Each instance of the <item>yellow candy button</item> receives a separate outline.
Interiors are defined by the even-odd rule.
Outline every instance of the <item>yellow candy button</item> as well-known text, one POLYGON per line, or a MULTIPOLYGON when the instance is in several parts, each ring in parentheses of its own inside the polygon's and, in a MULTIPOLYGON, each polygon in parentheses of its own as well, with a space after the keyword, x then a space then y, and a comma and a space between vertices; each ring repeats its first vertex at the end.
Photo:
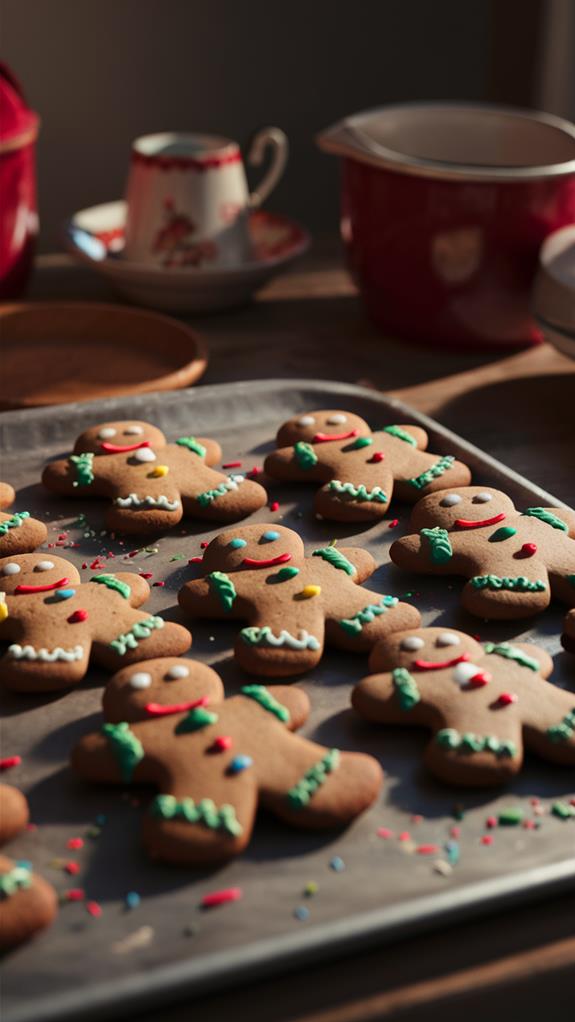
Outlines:
POLYGON ((320 595, 321 591, 321 586, 313 584, 309 584, 304 587, 301 593, 301 597, 305 599, 314 597, 320 595))
POLYGON ((157 465, 148 475, 148 477, 152 478, 165 477, 169 472, 169 467, 165 465, 157 465))
MULTIPOLYGON (((0 597, 0 622, 4 620, 8 617, 8 609, 4 599, 0 597)), ((5 595, 2 593, 2 597, 5 595)))

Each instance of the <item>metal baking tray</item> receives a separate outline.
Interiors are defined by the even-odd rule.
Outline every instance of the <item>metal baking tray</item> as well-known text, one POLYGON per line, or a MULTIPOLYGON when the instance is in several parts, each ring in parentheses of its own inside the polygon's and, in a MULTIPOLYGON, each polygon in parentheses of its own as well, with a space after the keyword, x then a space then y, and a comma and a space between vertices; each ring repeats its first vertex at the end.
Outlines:
MULTIPOLYGON (((100 918, 92 918, 81 903, 65 904, 52 928, 4 960, 4 1022, 61 1022, 129 1012, 278 972, 575 887, 575 820, 561 821, 548 813, 552 800, 567 800, 575 794, 574 772, 528 758, 522 774, 504 791, 467 791, 441 785, 423 772, 420 755, 428 736, 411 729, 374 727, 356 718, 349 708, 349 690, 367 671, 367 657, 329 651, 316 671, 298 681, 310 694, 313 710, 304 732, 331 746, 367 751, 379 759, 387 775, 382 799, 344 833, 303 833, 262 814, 246 854, 224 867, 200 872, 151 862, 143 851, 138 830, 150 790, 97 787, 80 783, 68 768, 68 752, 78 738, 99 725, 101 690, 106 676, 95 669, 76 691, 44 697, 4 694, 4 755, 21 754, 24 762, 6 778, 26 790, 37 830, 25 833, 7 847, 11 858, 28 859, 61 890, 79 886, 104 909, 100 918), (480 843, 487 817, 513 805, 533 814, 533 798, 542 800, 541 829, 497 828, 490 848, 480 843), (446 860, 445 843, 454 824, 461 828, 458 863, 447 876, 436 872, 430 857, 414 852, 414 845, 436 843, 442 847, 435 859, 446 860), (208 891, 233 885, 243 888, 242 900, 206 913, 199 910, 200 897, 208 891), (99 836, 75 854, 66 849, 67 839, 84 833, 101 813, 107 817, 99 836), (72 878, 54 867, 54 859, 79 860, 81 873, 72 878), (128 951, 124 941, 145 926, 150 943, 128 951), (141 904, 130 912, 123 901, 130 890, 140 894, 141 904), (317 894, 307 899, 302 892, 309 881, 317 883, 317 894), (305 904, 310 918, 297 919, 293 911, 305 904), (375 833, 383 825, 396 835, 386 840, 375 833), (338 855, 346 867, 337 873, 329 864, 338 855), (409 830, 413 843, 396 837, 409 830)), ((110 569, 149 571, 166 586, 153 588, 150 609, 180 621, 176 592, 194 570, 186 564, 217 531, 193 522, 154 543, 124 564, 121 558, 139 544, 103 535, 101 504, 53 498, 37 483, 45 460, 70 450, 76 435, 90 424, 111 418, 140 417, 158 424, 170 438, 183 434, 213 435, 222 442, 226 462, 241 459, 245 469, 262 462, 280 421, 301 410, 337 406, 361 414, 374 427, 394 422, 414 422, 428 429, 431 450, 460 457, 471 465, 476 482, 501 486, 520 505, 560 505, 558 501, 433 421, 385 395, 343 383, 269 380, 7 413, 0 420, 4 475, 18 490, 16 505, 50 521, 50 543, 67 530, 80 548, 57 551, 80 565, 111 551, 110 569), (69 526, 83 512, 89 527, 69 526)), ((314 487, 272 484, 269 495, 281 505, 276 513, 264 508, 256 519, 281 522, 302 532, 308 550, 335 537, 371 549, 379 565, 369 587, 400 596, 410 592, 427 625, 439 623, 480 634, 481 640, 533 640, 548 649, 555 661, 554 681, 568 688, 575 686, 575 666, 558 643, 564 609, 556 605, 536 621, 486 624, 463 613, 457 605, 461 581, 404 575, 389 562, 388 545, 406 530, 409 507, 394 502, 387 519, 399 518, 396 529, 386 523, 364 528, 315 520, 311 511, 314 487)), ((198 621, 191 655, 218 668, 230 693, 246 682, 230 657, 235 625, 198 621)))

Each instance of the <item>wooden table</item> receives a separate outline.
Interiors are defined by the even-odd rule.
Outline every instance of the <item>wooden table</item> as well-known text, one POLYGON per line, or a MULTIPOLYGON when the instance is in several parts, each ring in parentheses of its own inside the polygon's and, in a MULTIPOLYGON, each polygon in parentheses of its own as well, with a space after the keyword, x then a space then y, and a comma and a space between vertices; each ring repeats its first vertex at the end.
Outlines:
MULTIPOLYGON (((380 336, 366 320, 349 279, 340 267, 332 244, 311 253, 293 271, 269 285, 252 306, 232 313, 195 319, 194 324, 207 337, 211 362, 202 383, 272 377, 332 378, 389 391, 447 425, 568 503, 575 505, 575 364, 545 345, 516 354, 433 352, 380 336)), ((398 943, 362 955, 208 997, 189 1005, 162 1010, 162 1022, 182 1022, 192 1016, 202 1022, 248 1019, 252 1022, 369 1022, 376 1019, 435 1020, 533 1019, 544 1013, 549 1020, 570 1017, 574 1006, 575 944, 575 894, 398 943)), ((62 255, 41 258, 30 297, 110 300, 112 296, 106 284, 62 255)))

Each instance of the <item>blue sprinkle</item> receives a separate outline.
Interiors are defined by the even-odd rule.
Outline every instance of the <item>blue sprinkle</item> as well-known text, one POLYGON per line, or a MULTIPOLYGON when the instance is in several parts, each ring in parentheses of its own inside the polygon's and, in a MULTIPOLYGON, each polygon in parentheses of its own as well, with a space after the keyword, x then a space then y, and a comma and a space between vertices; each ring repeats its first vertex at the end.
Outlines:
POLYGON ((229 546, 233 549, 239 549, 245 547, 248 542, 240 538, 235 538, 230 541, 229 546))
POLYGON ((460 857, 460 847, 458 842, 454 840, 448 840, 444 846, 448 862, 453 866, 457 864, 460 857))
POLYGON ((56 590, 54 594, 57 599, 62 600, 66 600, 72 597, 76 594, 76 590, 72 588, 68 588, 66 589, 60 589, 56 590))
POLYGON ((126 894, 125 899, 125 904, 128 909, 132 909, 136 908, 140 905, 141 899, 139 894, 135 891, 131 891, 126 894))
POLYGON ((230 774, 237 774, 253 765, 253 759, 248 755, 241 754, 234 757, 230 762, 226 771, 230 774))
POLYGON ((30 872, 32 871, 32 862, 29 860, 21 859, 16 861, 16 866, 20 868, 24 869, 30 872))
POLYGON ((280 534, 274 530, 266 530, 262 535, 261 540, 265 542, 271 542, 279 539, 280 534))
POLYGON ((345 870, 345 864, 342 858, 338 856, 334 856, 331 860, 329 864, 330 868, 336 872, 341 872, 345 870))
POLYGON ((293 913, 294 917, 301 921, 304 921, 308 919, 310 915, 309 909, 305 906, 298 906, 293 913))

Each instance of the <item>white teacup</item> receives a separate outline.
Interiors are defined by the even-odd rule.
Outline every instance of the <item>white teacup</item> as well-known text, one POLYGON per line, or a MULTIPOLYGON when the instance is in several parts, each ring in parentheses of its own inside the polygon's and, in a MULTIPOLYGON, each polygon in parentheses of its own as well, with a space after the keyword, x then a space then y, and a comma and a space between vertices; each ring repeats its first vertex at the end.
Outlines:
POLYGON ((185 133, 164 133, 142 136, 133 142, 127 190, 127 211, 123 259, 165 268, 218 268, 248 261, 253 256, 249 230, 249 213, 266 199, 280 178, 287 162, 288 144, 286 135, 279 128, 267 127, 255 136, 248 155, 248 163, 261 164, 268 145, 273 148, 271 165, 260 186, 249 194, 239 145, 223 137, 185 133))

